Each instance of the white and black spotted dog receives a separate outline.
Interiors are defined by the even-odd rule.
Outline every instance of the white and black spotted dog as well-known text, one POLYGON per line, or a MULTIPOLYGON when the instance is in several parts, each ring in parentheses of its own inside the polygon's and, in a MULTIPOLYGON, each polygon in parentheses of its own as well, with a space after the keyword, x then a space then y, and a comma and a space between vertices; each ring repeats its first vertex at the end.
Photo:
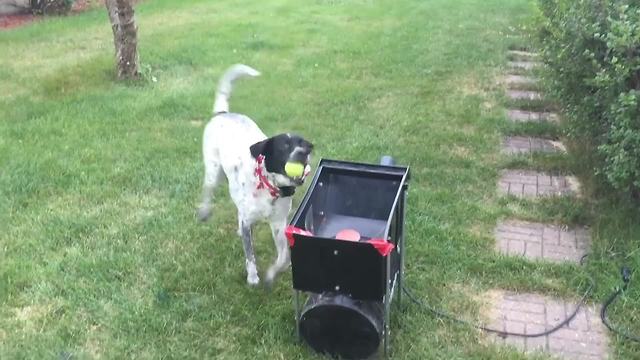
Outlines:
POLYGON ((229 100, 233 83, 236 79, 247 76, 255 77, 261 74, 249 66, 237 64, 228 69, 219 81, 214 106, 214 116, 205 127, 203 139, 203 154, 205 171, 202 201, 198 211, 198 218, 203 221, 207 220, 211 213, 211 200, 214 190, 222 177, 223 171, 228 180, 230 195, 237 208, 238 214, 238 233, 242 239, 246 260, 247 282, 252 285, 257 285, 260 280, 258 274, 252 243, 252 227, 257 221, 266 220, 270 225, 278 256, 266 273, 266 283, 271 285, 276 275, 287 267, 290 261, 288 245, 285 235, 286 220, 292 205, 291 197, 297 186, 302 185, 310 170, 309 162, 313 145, 302 137, 288 133, 267 137, 251 119, 244 115, 229 112, 229 100), (303 165, 305 170, 301 176, 291 177, 286 174, 285 165, 288 161, 303 165))

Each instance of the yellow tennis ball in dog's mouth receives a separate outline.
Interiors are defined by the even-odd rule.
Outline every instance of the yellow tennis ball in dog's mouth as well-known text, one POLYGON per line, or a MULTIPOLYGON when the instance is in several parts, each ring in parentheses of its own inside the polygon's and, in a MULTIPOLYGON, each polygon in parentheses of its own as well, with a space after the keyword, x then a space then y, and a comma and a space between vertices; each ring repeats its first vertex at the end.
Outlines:
POLYGON ((294 162, 287 162, 285 165, 285 172, 289 177, 294 178, 298 178, 303 176, 305 168, 303 164, 294 162))

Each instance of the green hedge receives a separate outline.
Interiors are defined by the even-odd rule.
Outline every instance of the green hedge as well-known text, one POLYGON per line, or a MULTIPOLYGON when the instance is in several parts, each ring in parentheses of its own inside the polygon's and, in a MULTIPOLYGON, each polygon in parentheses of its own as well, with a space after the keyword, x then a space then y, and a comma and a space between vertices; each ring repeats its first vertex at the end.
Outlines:
POLYGON ((562 106, 566 116, 569 136, 593 151, 597 172, 617 189, 638 193, 640 186, 640 0, 539 0, 543 16, 541 36, 544 58, 549 68, 552 91, 562 106))

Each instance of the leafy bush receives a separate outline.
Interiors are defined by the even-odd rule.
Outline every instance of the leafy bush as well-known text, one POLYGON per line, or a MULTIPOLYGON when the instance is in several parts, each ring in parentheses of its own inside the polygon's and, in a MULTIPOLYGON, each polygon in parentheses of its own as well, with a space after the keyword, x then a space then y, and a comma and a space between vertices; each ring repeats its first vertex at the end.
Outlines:
POLYGON ((539 0, 543 16, 541 35, 544 59, 548 65, 553 92, 563 107, 568 123, 568 135, 578 142, 588 145, 595 153, 597 172, 616 188, 626 191, 640 191, 640 0, 539 0))
POLYGON ((62 15, 66 14, 70 11, 73 4, 75 0, 31 0, 31 8, 34 13, 49 15, 62 15))

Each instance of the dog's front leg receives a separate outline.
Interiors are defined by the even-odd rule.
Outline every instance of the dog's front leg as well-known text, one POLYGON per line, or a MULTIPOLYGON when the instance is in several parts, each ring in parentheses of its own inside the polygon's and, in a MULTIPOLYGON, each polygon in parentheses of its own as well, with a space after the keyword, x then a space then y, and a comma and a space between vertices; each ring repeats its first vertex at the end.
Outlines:
POLYGON ((277 252, 277 257, 275 262, 269 268, 266 274, 266 282, 267 286, 271 286, 276 276, 288 266, 290 261, 290 257, 288 243, 284 232, 286 225, 286 221, 278 220, 270 222, 272 234, 277 252))
POLYGON ((242 220, 240 222, 241 226, 240 230, 241 234, 246 261, 247 281, 248 285, 258 285, 260 280, 257 272, 256 261, 252 243, 252 224, 242 220))

